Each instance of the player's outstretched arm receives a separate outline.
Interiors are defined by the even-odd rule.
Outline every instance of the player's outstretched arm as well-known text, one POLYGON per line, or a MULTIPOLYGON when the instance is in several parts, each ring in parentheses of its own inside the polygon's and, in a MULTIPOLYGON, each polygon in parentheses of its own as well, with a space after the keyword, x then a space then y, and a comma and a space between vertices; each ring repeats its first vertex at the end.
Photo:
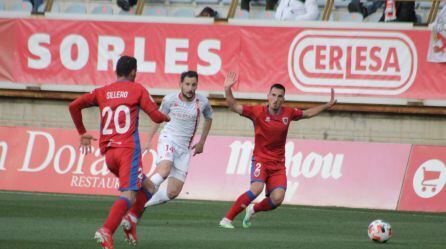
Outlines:
POLYGON ((315 116, 324 111, 329 109, 336 104, 337 100, 335 98, 334 90, 332 87, 331 92, 331 97, 330 101, 325 104, 313 107, 303 111, 302 118, 311 118, 315 116))
POLYGON ((212 119, 210 118, 206 118, 204 122, 203 129, 200 140, 199 142, 192 146, 192 149, 194 149, 193 157, 194 156, 203 152, 204 148, 204 145, 208 135, 211 128, 212 123, 212 119))
POLYGON ((160 124, 159 123, 151 122, 151 126, 148 133, 148 137, 146 150, 150 150, 151 144, 151 142, 153 138, 155 133, 156 133, 159 128, 160 124))
POLYGON ((232 93, 232 87, 237 81, 237 73, 233 72, 229 72, 226 77, 224 85, 225 89, 225 95, 228 106, 230 110, 237 113, 242 114, 243 110, 243 109, 242 105, 238 104, 234 97, 232 93))

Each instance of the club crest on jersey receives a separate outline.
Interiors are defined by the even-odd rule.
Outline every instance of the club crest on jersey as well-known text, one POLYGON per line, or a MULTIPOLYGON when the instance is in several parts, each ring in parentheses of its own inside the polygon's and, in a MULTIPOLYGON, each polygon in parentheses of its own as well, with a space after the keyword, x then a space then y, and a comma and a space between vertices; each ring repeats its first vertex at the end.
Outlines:
POLYGON ((270 117, 268 115, 265 120, 265 122, 270 122, 270 117))
POLYGON ((285 125, 289 124, 288 123, 288 117, 283 117, 282 120, 285 125))

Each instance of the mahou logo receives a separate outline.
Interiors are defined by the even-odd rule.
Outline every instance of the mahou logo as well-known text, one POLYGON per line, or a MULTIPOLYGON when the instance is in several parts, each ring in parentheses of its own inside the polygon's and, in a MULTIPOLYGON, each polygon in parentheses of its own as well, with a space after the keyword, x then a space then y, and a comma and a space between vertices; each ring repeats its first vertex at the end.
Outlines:
POLYGON ((307 30, 298 34, 291 44, 288 57, 288 70, 291 81, 300 91, 318 93, 329 92, 331 88, 335 88, 338 93, 356 94, 397 95, 407 90, 414 81, 417 71, 417 51, 411 39, 402 33, 379 31, 340 31, 318 30, 307 30))

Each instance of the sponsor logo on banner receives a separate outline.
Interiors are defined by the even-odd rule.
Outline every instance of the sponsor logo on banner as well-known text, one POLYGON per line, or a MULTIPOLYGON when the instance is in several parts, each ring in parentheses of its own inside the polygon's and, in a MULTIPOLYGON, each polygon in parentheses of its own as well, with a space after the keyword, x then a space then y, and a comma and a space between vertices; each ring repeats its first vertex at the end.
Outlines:
POLYGON ((301 91, 317 93, 327 93, 334 87, 338 93, 378 95, 397 95, 406 91, 413 84, 417 71, 417 51, 415 45, 409 37, 401 33, 393 32, 312 30, 305 30, 295 37, 290 47, 288 55, 288 73, 293 84, 301 91))
POLYGON ((432 159, 425 162, 419 167, 415 173, 413 180, 413 188, 415 192, 419 197, 424 198, 431 198, 437 195, 444 187, 446 183, 446 168, 445 164, 441 161, 436 159, 432 159))

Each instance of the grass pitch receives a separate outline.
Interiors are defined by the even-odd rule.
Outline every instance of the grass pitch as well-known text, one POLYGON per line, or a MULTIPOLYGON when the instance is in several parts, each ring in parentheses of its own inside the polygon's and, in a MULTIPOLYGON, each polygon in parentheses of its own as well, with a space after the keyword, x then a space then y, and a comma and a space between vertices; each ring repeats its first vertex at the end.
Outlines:
MULTIPOLYGON (((305 249, 365 249, 369 248, 434 249, 446 249, 446 214, 399 212, 375 210, 295 206, 283 206, 272 212, 258 213, 253 222, 253 227, 245 230, 240 226, 244 212, 235 220, 236 230, 219 229, 218 222, 232 204, 227 202, 176 200, 163 205, 147 209, 138 227, 139 243, 138 248, 150 248, 237 249, 245 248, 262 249, 294 248, 305 249), (369 241, 367 235, 367 225, 376 218, 387 220, 392 226, 395 235, 387 244, 380 244, 369 241)), ((114 197, 46 194, 19 192, 2 192, 0 194, 0 249, 78 249, 101 248, 92 240, 95 230, 102 225, 115 198, 114 197)), ((119 227, 114 237, 116 249, 131 247, 123 242, 123 234, 119 227)))

